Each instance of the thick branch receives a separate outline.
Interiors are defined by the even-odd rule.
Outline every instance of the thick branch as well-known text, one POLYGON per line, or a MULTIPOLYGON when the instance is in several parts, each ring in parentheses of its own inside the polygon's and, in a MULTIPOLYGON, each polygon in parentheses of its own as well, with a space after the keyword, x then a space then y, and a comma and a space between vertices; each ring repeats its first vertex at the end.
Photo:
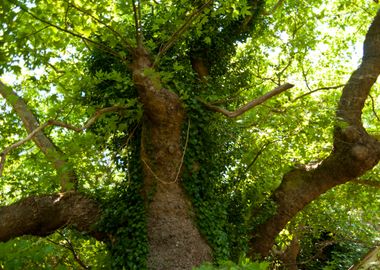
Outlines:
POLYGON ((258 98, 253 100, 240 108, 234 111, 229 111, 223 108, 212 105, 205 102, 201 101, 207 108, 213 111, 218 112, 230 118, 234 118, 241 115, 247 111, 261 104, 267 100, 293 87, 294 87, 294 85, 289 83, 285 83, 285 84, 279 86, 269 92, 258 98))
POLYGON ((28 107, 24 100, 17 95, 12 89, 6 86, 0 81, 0 93, 6 100, 8 104, 12 106, 14 110, 23 123, 25 128, 29 134, 35 131, 31 138, 44 154, 48 160, 52 163, 59 176, 62 191, 66 191, 73 188, 77 182, 77 177, 72 167, 69 163, 64 153, 43 133, 42 128, 38 129, 40 125, 37 119, 28 107))
POLYGON ((371 187, 378 188, 380 189, 380 182, 378 181, 366 179, 354 179, 349 182, 351 183, 367 186, 371 187))
POLYGON ((370 269, 374 269, 375 268, 371 268, 374 267, 376 268, 378 265, 378 259, 380 255, 380 246, 379 246, 372 248, 358 263, 350 267, 348 270, 370 269), (372 262, 372 266, 371 265, 372 262))
POLYGON ((0 242, 4 242, 16 237, 25 235, 46 236, 52 233, 56 230, 64 227, 71 226, 80 231, 85 232, 95 233, 92 227, 100 217, 100 208, 96 202, 76 192, 68 192, 59 194, 40 196, 33 196, 22 200, 14 204, 0 208, 0 242))
POLYGON ((353 74, 345 86, 338 107, 337 116, 343 123, 338 122, 334 134, 334 148, 331 154, 317 166, 313 166, 295 169, 284 175, 281 185, 275 190, 271 198, 277 206, 275 214, 257 228, 251 238, 251 255, 258 253, 265 257, 271 248, 277 235, 296 214, 308 204, 330 189, 338 185, 344 184, 351 180, 356 179, 375 166, 380 161, 380 143, 366 132, 361 122, 361 116, 363 107, 370 90, 380 73, 380 9, 367 33, 364 45, 364 51, 362 63, 353 74))
POLYGON ((343 93, 341 97, 337 112, 337 116, 339 117, 349 124, 361 126, 361 113, 370 90, 373 84, 375 83, 380 72, 380 37, 380 10, 379 10, 376 17, 368 31, 364 42, 363 51, 363 57, 362 62, 358 69, 353 73, 343 90, 343 93))

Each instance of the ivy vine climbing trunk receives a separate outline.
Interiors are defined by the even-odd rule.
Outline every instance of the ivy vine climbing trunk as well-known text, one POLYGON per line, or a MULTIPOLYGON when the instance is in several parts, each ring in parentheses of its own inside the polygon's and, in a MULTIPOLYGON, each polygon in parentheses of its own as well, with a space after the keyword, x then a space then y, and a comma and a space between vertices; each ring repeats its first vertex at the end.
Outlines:
POLYGON ((371 88, 380 74, 380 10, 379 10, 367 33, 364 45, 364 52, 362 62, 358 69, 354 72, 345 86, 337 110, 337 121, 334 133, 334 147, 332 153, 316 167, 308 167, 294 169, 285 175, 281 184, 274 192, 271 199, 277 204, 277 212, 253 232, 251 242, 251 255, 257 253, 263 256, 268 255, 277 235, 295 215, 309 203, 317 198, 322 194, 335 186, 343 184, 360 176, 375 166, 380 161, 380 142, 368 134, 363 126, 361 119, 362 110, 371 88))
POLYGON ((184 151, 181 142, 181 130, 186 116, 180 100, 176 94, 161 87, 158 75, 154 70, 148 54, 141 46, 135 50, 132 68, 134 83, 138 90, 139 96, 144 108, 141 149, 141 159, 144 175, 144 187, 143 194, 147 204, 147 216, 149 246, 148 269, 190 269, 194 266, 211 259, 211 251, 207 243, 203 240, 194 223, 191 204, 181 186, 181 173, 184 151))

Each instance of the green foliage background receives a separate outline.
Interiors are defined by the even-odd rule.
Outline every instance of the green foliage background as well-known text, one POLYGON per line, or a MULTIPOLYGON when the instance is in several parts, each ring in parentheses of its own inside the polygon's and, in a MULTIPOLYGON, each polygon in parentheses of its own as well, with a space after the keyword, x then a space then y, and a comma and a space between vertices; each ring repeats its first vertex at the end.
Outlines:
MULTIPOLYGON (((357 64, 357 47, 361 42, 378 6, 370 1, 359 4, 355 1, 286 1, 277 11, 265 16, 257 16, 275 5, 276 1, 254 1, 255 5, 250 11, 248 1, 219 1, 216 10, 206 10, 160 61, 157 67, 162 86, 178 94, 183 101, 188 120, 183 129, 183 142, 189 138, 185 154, 183 184, 193 203, 199 228, 214 251, 215 262, 223 269, 264 269, 268 265, 244 261, 251 230, 276 210, 267 199, 280 182, 283 174, 299 164, 316 163, 328 155, 331 149, 335 110, 341 88, 357 64), (267 92, 285 81, 295 83, 296 87, 256 108, 237 119, 231 120, 205 109, 200 100, 216 104, 232 110, 267 92), (192 69, 189 55, 207 59, 210 75, 206 82, 201 82, 192 69), (236 32, 236 27, 248 14, 254 17, 246 31, 236 32)), ((69 238, 83 262, 94 269, 146 269, 147 241, 143 200, 140 196, 141 174, 139 159, 140 124, 143 109, 137 99, 130 72, 120 59, 56 29, 34 20, 15 5, 26 8, 57 24, 73 25, 78 33, 110 48, 124 59, 128 57, 122 39, 133 40, 133 21, 130 2, 108 1, 94 4, 90 1, 75 1, 98 16, 104 24, 74 8, 67 10, 67 1, 1 1, 0 18, 2 26, 0 41, 4 48, 0 53, 0 72, 4 78, 15 75, 14 88, 27 102, 42 123, 51 118, 80 125, 99 108, 116 105, 129 106, 129 110, 121 114, 105 114, 88 132, 80 134, 52 127, 46 131, 54 141, 70 158, 80 179, 80 190, 99 200, 103 206, 105 216, 98 225, 101 230, 114 236, 104 244, 66 229, 45 239, 22 237, 0 245, 0 265, 6 269, 38 268, 45 269, 81 269, 65 245, 69 238), (105 24, 124 36, 118 38, 105 24), (67 22, 60 21, 66 14, 67 22)), ((277 247, 283 251, 296 234, 300 239, 302 248, 299 259, 302 269, 345 269, 357 261, 368 248, 379 243, 379 195, 376 189, 349 184, 331 190, 300 213, 277 239, 277 247), (318 251, 317 244, 327 240, 333 242, 318 260, 310 260, 318 251)), ((7 205, 29 195, 55 192, 59 190, 55 173, 38 149, 30 142, 10 153, 0 184, 0 205, 7 205)), ((198 6, 201 1, 163 0, 158 3, 154 1, 142 1, 145 44, 154 55, 160 47, 185 20, 188 12, 198 6)), ((26 136, 20 121, 4 101, 0 99, 0 150, 26 136)), ((365 127, 375 135, 379 133, 378 103, 379 83, 372 91, 373 100, 368 100, 363 115, 365 127)), ((379 181, 379 167, 362 178, 379 181)), ((277 258, 272 257, 270 269, 280 268, 277 258)), ((214 269, 209 264, 198 269, 214 269)))

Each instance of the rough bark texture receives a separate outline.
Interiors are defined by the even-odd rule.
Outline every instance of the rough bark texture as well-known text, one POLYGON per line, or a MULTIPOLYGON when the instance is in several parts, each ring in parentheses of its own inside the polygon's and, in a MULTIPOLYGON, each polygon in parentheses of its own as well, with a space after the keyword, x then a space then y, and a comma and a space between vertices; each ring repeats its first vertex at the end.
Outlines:
POLYGON ((298 270, 297 262, 297 258, 300 251, 300 245, 299 240, 297 236, 296 237, 295 235, 290 244, 286 249, 282 255, 281 253, 280 259, 286 268, 288 270, 298 270))
POLYGON ((161 87, 159 79, 152 71, 152 64, 146 52, 141 48, 136 51, 134 61, 132 66, 134 83, 138 88, 140 99, 144 106, 144 112, 141 153, 144 172, 144 196, 148 203, 147 207, 148 215, 147 219, 149 244, 148 269, 189 269, 205 261, 211 260, 211 250, 199 233, 193 221, 191 204, 187 198, 180 184, 182 159, 183 159, 183 152, 181 144, 181 130, 185 115, 179 96, 161 87))
POLYGON ((362 63, 353 74, 344 88, 337 111, 338 122, 334 134, 334 148, 331 154, 319 166, 311 168, 295 169, 285 175, 281 184, 271 197, 277 206, 277 213, 258 227, 251 239, 251 256, 256 253, 267 256, 273 245, 275 238, 295 214, 301 210, 309 203, 317 198, 322 194, 337 185, 343 184, 350 180, 355 179, 374 167, 380 161, 380 143, 366 132, 361 121, 362 108, 372 86, 375 82, 380 72, 380 10, 379 10, 366 36, 364 44, 364 53, 362 63))
POLYGON ((22 200, 14 204, 0 208, 0 242, 4 242, 18 236, 27 235, 47 236, 56 230, 67 226, 71 226, 76 229, 83 232, 92 232, 92 225, 100 218, 100 209, 96 202, 79 193, 72 192, 41 196, 32 196, 22 200))

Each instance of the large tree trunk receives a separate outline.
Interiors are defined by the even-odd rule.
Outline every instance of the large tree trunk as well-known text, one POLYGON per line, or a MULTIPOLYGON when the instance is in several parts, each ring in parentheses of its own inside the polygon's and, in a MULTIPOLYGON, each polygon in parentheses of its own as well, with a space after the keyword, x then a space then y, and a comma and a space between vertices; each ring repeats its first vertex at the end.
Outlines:
POLYGON ((294 216, 308 204, 333 187, 345 183, 362 175, 367 171, 373 168, 380 160, 380 143, 366 132, 361 121, 361 113, 366 99, 372 86, 375 82, 380 72, 380 9, 366 36, 363 59, 362 64, 353 74, 344 88, 337 112, 337 123, 334 134, 334 148, 330 156, 317 167, 306 167, 302 169, 294 169, 285 175, 281 184, 274 192, 271 199, 277 204, 276 214, 259 226, 252 236, 250 255, 257 253, 267 257, 273 245, 275 239, 278 234, 294 216))
POLYGON ((149 252, 148 269, 190 269, 194 266, 211 259, 211 250, 200 234, 195 226, 191 204, 181 186, 181 170, 183 159, 183 152, 181 144, 181 130, 185 117, 185 113, 180 100, 177 95, 160 86, 159 78, 152 71, 152 66, 149 58, 144 49, 138 48, 132 66, 134 82, 138 89, 140 99, 144 106, 144 112, 141 149, 141 157, 144 173, 144 197, 147 203, 149 252))

